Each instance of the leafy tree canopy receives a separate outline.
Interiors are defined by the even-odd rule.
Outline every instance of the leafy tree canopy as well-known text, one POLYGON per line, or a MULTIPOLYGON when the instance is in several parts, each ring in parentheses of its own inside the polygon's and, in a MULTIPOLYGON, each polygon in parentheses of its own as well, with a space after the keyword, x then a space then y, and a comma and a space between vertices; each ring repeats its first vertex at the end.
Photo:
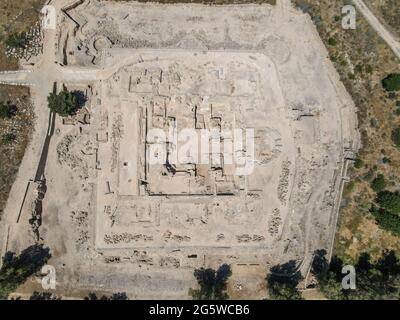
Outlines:
POLYGON ((79 91, 74 91, 70 92, 64 88, 59 94, 51 93, 48 97, 48 105, 50 110, 58 114, 63 117, 73 115, 77 112, 79 108, 83 106, 86 100, 83 92, 79 91))
POLYGON ((6 46, 11 48, 20 49, 25 49, 29 42, 28 36, 27 36, 26 32, 21 32, 19 33, 14 33, 8 36, 7 40, 6 41, 6 46))
POLYGON ((371 184, 371 188, 376 192, 380 192, 384 190, 386 186, 386 184, 385 179, 383 174, 378 174, 378 176, 373 180, 371 184))
POLYGON ((382 80, 382 84, 386 91, 392 92, 393 91, 399 91, 400 89, 400 74, 394 73, 393 74, 389 74, 386 78, 382 80))
POLYGON ((33 245, 24 250, 18 255, 11 252, 6 253, 3 258, 3 264, 0 270, 0 299, 5 299, 21 285, 31 276, 40 271, 41 267, 46 264, 51 255, 48 248, 44 248, 42 245, 33 245))

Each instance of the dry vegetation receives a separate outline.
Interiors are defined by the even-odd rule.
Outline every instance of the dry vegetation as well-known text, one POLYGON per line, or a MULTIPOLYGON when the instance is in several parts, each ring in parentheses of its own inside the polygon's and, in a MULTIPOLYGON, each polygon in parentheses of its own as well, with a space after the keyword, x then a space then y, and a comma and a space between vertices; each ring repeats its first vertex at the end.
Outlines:
MULTIPOLYGON (((276 0, 155 0, 157 1, 149 0, 136 0, 134 1, 143 2, 152 2, 168 4, 179 3, 197 3, 213 5, 217 5, 238 4, 269 4, 274 5, 276 4, 276 0)), ((125 0, 110 0, 113 1, 127 1, 125 0)))
POLYGON ((341 25, 341 7, 348 2, 325 0, 319 1, 319 6, 313 1, 296 0, 297 5, 304 11, 309 12, 317 26, 319 32, 329 51, 330 56, 347 89, 352 96, 359 111, 359 126, 362 136, 363 147, 359 155, 358 168, 351 169, 352 182, 347 185, 335 246, 336 253, 343 258, 353 260, 362 252, 368 252, 374 257, 378 257, 383 249, 393 249, 400 252, 400 238, 379 228, 370 212, 371 205, 377 196, 371 187, 371 183, 378 174, 383 174, 386 181, 387 189, 394 191, 400 189, 400 150, 394 146, 391 137, 392 130, 400 126, 400 119, 399 94, 388 94, 381 85, 381 80, 390 73, 398 71, 398 62, 394 55, 386 45, 371 28, 359 13, 357 17, 357 30, 342 30, 341 25))
MULTIPOLYGON (((0 217, 5 205, 10 190, 29 139, 29 135, 32 129, 33 117, 33 111, 30 103, 29 94, 29 89, 21 87, 13 87, 0 85, 0 102, 8 103, 16 107, 16 115, 9 119, 0 119, 0 217), (11 141, 5 142, 5 136, 10 136, 10 133, 15 138, 11 141)), ((18 61, 15 59, 7 58, 5 54, 5 41, 11 33, 27 31, 38 20, 38 13, 43 0, 2 0, 0 6, 0 70, 12 70, 18 68, 18 61)))
POLYGON ((366 3, 373 12, 377 15, 381 22, 385 24, 390 29, 397 34, 398 37, 400 37, 400 6, 398 0, 370 0, 366 2, 366 3))

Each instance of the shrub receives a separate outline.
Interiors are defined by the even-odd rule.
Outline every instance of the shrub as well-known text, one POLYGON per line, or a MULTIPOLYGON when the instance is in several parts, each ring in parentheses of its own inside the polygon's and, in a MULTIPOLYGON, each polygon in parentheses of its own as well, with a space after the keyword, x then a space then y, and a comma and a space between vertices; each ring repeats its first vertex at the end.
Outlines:
POLYGON ((394 144, 398 147, 400 147, 400 128, 397 128, 392 131, 392 140, 394 144))
POLYGON ((389 158, 385 157, 382 159, 382 162, 385 164, 390 164, 391 162, 391 160, 389 158))
POLYGON ((2 138, 2 142, 5 144, 10 144, 14 141, 16 140, 16 135, 13 133, 6 133, 2 138))
POLYGON ((358 158, 357 158, 354 163, 354 167, 357 169, 359 169, 363 167, 364 163, 362 159, 358 158))
POLYGON ((12 48, 19 49, 17 48, 25 49, 28 43, 28 38, 26 32, 22 32, 20 33, 14 33, 10 35, 9 36, 6 41, 6 46, 12 48))
POLYGON ((328 44, 331 46, 336 46, 337 44, 337 40, 334 38, 332 37, 328 39, 328 44))
POLYGON ((376 192, 380 192, 384 190, 386 186, 385 179, 383 174, 379 174, 372 182, 371 184, 371 188, 376 192))
POLYGON ((395 91, 399 91, 400 89, 400 74, 391 74, 386 77, 386 78, 382 80, 382 84, 386 91, 390 92, 395 91))
POLYGON ((394 192, 392 192, 385 190, 387 191, 383 191, 379 192, 376 201, 379 205, 382 208, 387 210, 391 212, 391 213, 398 214, 400 213, 400 194, 398 191, 394 192))

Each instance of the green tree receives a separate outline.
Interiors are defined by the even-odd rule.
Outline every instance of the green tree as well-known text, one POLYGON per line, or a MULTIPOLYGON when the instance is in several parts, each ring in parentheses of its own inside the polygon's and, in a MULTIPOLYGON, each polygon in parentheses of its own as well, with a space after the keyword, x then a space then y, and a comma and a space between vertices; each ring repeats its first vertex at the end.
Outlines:
POLYGON ((49 249, 44 247, 41 245, 33 245, 24 250, 18 255, 11 252, 6 253, 3 258, 3 264, 0 270, 0 299, 5 299, 21 285, 31 276, 40 271, 41 267, 46 264, 50 257, 49 249))
POLYGON ((400 128, 397 128, 392 131, 392 140, 394 144, 398 147, 400 147, 400 128))
POLYGON ((384 190, 386 186, 386 184, 385 179, 383 174, 378 174, 378 176, 373 180, 371 184, 371 188, 376 192, 380 192, 384 190))
POLYGON ((205 269, 203 268, 194 270, 194 275, 201 289, 190 289, 189 294, 196 300, 225 300, 230 298, 226 292, 227 282, 229 278, 232 274, 231 267, 226 264, 222 264, 216 271, 210 268, 205 269))
POLYGON ((389 74, 386 78, 382 80, 382 84, 386 91, 391 92, 400 90, 400 74, 395 73, 393 74, 389 74))
POLYGON ((387 210, 395 214, 400 214, 400 194, 398 191, 394 192, 391 192, 386 190, 384 191, 379 192, 376 200, 377 204, 382 208, 387 210))
POLYGON ((69 116, 75 114, 80 107, 85 103, 85 99, 83 93, 80 91, 74 91, 70 92, 64 88, 59 94, 51 93, 48 97, 48 105, 50 110, 58 114, 63 117, 69 116))
POLYGON ((11 48, 20 49, 25 49, 27 46, 29 42, 26 32, 22 32, 18 33, 14 33, 8 36, 7 40, 6 41, 6 46, 11 48))
POLYGON ((373 216, 380 227, 396 235, 400 235, 400 216, 396 214, 391 213, 390 211, 379 208, 373 207, 370 211, 373 216))

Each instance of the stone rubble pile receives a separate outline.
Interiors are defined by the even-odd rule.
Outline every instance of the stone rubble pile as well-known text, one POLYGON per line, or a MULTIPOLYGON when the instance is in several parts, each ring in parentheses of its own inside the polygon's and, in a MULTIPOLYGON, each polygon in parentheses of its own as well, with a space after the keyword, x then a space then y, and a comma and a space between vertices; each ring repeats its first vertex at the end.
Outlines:
POLYGON ((27 40, 27 46, 18 48, 8 47, 6 49, 6 56, 9 58, 23 59, 29 61, 32 57, 36 57, 43 52, 43 42, 41 30, 41 25, 38 21, 34 26, 30 28, 26 34, 27 40))

